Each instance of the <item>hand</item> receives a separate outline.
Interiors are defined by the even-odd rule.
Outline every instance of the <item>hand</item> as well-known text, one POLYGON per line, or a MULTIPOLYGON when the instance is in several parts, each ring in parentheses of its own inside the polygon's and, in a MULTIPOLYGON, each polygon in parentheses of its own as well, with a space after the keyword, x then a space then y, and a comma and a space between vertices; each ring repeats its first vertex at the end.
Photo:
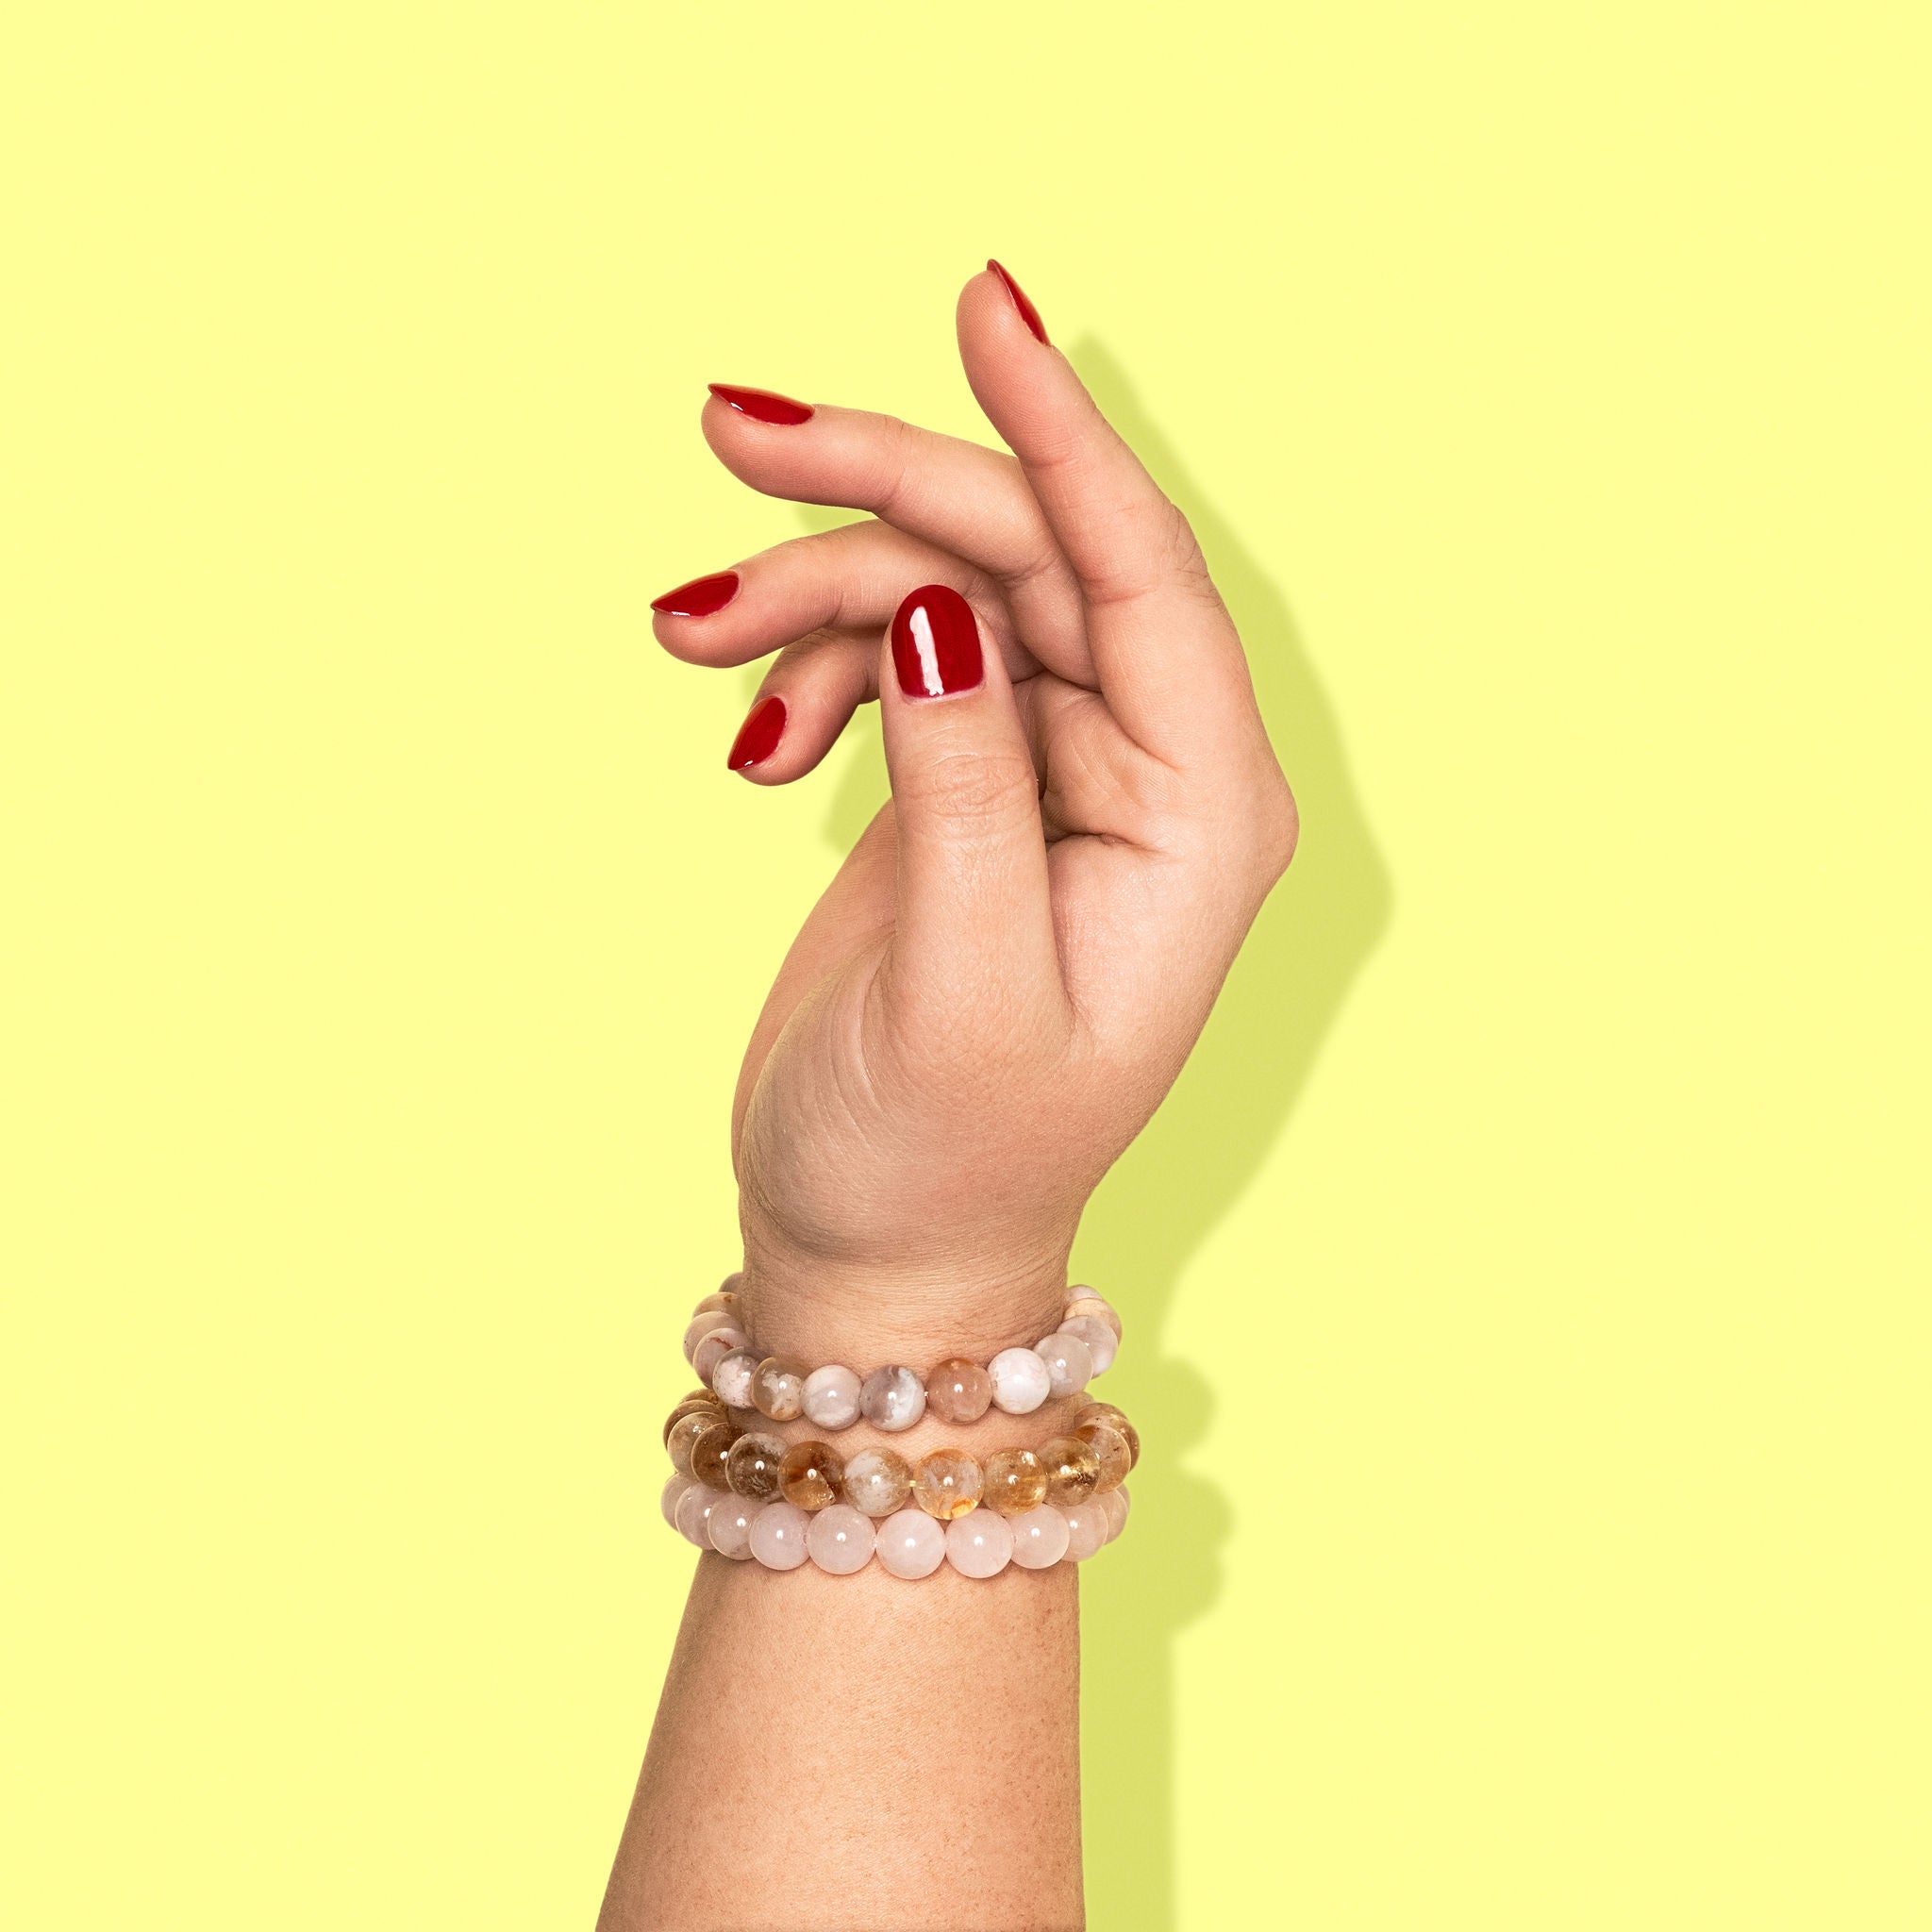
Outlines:
POLYGON ((765 1345, 825 1359, 924 1361, 918 1349, 993 1349, 1052 1329, 1082 1206, 1177 1076, 1255 913, 1294 852, 1297 814, 1256 707, 1241 643, 1185 521, 1122 442, 1003 274, 991 270, 967 283, 957 308, 959 352, 974 392, 1011 456, 864 412, 820 407, 806 421, 767 421, 714 394, 702 418, 710 448, 737 476, 770 496, 871 510, 877 520, 781 544, 740 565, 730 600, 705 616, 675 613, 707 599, 660 598, 656 634, 676 658, 717 667, 775 653, 734 759, 754 783, 785 784, 817 765, 861 701, 878 698, 892 793, 813 910, 782 965, 744 1059, 732 1116, 750 1322, 765 1345))

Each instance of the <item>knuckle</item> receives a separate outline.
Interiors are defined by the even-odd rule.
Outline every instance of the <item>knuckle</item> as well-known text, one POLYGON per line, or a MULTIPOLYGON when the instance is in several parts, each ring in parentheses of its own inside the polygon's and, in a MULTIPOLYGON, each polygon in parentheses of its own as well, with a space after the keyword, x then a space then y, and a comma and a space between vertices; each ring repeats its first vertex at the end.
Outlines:
POLYGON ((1298 806, 1287 779, 1276 768, 1273 773, 1257 820, 1260 836, 1260 858, 1270 885, 1280 878, 1290 866, 1298 845, 1300 825, 1298 806))
POLYGON ((1038 800, 1031 760, 1016 752, 960 750, 946 752, 911 774, 912 801, 942 819, 980 826, 1001 824, 1035 808, 1038 800))

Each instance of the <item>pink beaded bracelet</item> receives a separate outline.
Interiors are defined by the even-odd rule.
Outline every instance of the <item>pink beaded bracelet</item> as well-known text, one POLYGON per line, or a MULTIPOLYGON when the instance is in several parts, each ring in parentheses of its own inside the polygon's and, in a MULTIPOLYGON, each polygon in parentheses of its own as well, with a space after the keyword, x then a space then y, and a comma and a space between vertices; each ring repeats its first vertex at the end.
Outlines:
POLYGON ((884 1433, 910 1429, 929 1408, 943 1421, 961 1424, 976 1421, 994 1406, 1008 1414, 1029 1414, 1051 1397, 1077 1393, 1114 1361, 1122 1333, 1122 1321, 1110 1305, 1082 1286, 1070 1290, 1059 1326, 1037 1344, 1004 1348, 984 1365, 959 1357, 942 1360, 924 1377, 904 1365, 880 1366, 862 1378, 849 1367, 834 1363, 812 1369, 758 1350, 738 1320, 737 1274, 699 1303, 684 1337, 684 1354, 711 1391, 730 1408, 754 1408, 774 1422, 804 1417, 819 1428, 839 1432, 863 1418, 884 1433))

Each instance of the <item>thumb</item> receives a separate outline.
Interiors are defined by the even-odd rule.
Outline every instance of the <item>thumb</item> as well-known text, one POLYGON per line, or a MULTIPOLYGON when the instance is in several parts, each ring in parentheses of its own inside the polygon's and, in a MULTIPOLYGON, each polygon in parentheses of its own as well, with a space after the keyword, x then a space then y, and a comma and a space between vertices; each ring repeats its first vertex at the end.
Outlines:
POLYGON ((896 836, 896 912, 888 992, 894 1004, 909 1004, 915 1023, 941 1022, 950 1032, 963 1019, 1020 1024, 1048 997, 1057 1011, 1064 1009, 1035 767, 1001 653, 984 648, 975 613, 957 591, 931 584, 906 596, 890 625, 879 678, 884 745, 893 795, 896 836))

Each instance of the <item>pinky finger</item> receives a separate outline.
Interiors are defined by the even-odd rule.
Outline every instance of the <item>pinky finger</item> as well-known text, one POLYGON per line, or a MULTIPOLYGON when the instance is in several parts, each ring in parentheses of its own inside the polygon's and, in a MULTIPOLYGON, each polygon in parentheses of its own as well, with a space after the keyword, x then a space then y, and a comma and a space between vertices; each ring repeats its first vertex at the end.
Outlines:
POLYGON ((878 651, 875 634, 841 629, 819 630, 783 648, 773 662, 736 735, 726 760, 728 768, 758 785, 789 784, 813 771, 839 738, 859 703, 876 698, 878 651))

